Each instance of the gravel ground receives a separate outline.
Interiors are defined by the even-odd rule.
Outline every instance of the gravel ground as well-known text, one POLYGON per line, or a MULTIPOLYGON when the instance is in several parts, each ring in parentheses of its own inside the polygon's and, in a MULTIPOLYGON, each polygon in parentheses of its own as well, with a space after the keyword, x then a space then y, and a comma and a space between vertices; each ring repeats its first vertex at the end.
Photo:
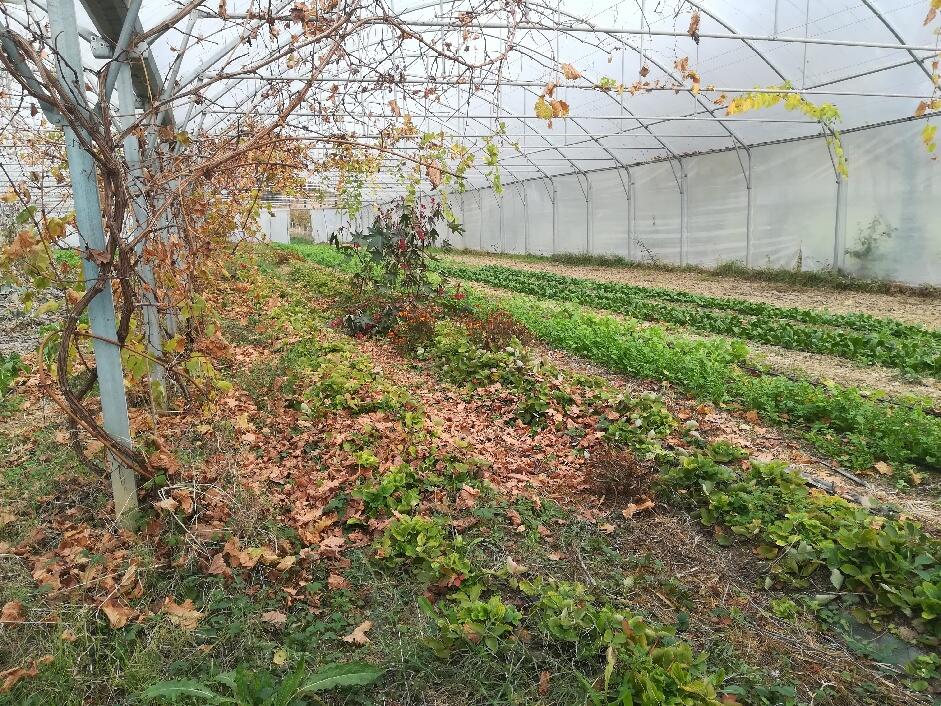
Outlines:
POLYGON ((54 315, 49 315, 38 317, 24 312, 22 302, 23 288, 8 286, 0 286, 0 354, 18 353, 22 355, 34 352, 39 344, 39 329, 42 324, 48 323, 54 320, 54 315))
POLYGON ((928 328, 941 329, 941 300, 930 298, 795 287, 777 283, 753 282, 725 276, 721 277, 698 273, 657 271, 653 269, 576 266, 547 262, 524 262, 493 254, 448 254, 449 259, 473 265, 492 264, 521 269, 553 272, 562 275, 641 286, 680 290, 699 295, 719 297, 732 297, 784 307, 793 307, 828 311, 832 313, 865 313, 878 317, 889 317, 911 324, 920 324, 928 328))

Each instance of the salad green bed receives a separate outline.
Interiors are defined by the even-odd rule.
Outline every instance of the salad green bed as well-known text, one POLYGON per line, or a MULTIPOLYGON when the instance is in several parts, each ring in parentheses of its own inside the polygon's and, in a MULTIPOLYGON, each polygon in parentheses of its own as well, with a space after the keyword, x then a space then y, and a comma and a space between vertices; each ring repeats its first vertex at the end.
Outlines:
POLYGON ((547 272, 524 270, 493 265, 475 267, 449 264, 440 266, 439 271, 449 277, 476 282, 542 298, 574 303, 611 311, 641 320, 662 322, 684 326, 696 331, 740 338, 796 350, 833 355, 866 364, 879 364, 909 372, 933 375, 941 375, 941 332, 862 314, 835 314, 795 308, 781 308, 769 304, 729 298, 707 297, 686 292, 569 277, 547 272))

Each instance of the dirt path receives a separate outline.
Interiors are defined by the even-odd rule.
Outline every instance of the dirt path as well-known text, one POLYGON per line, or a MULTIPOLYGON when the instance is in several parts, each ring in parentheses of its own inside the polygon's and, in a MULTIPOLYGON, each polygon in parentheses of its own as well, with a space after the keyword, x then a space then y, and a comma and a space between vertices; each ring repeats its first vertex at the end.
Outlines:
POLYGON ((930 398, 937 408, 941 408, 941 379, 926 377, 918 381, 905 380, 898 370, 874 365, 866 366, 834 356, 785 349, 749 341, 747 345, 757 359, 767 365, 775 372, 785 374, 802 374, 817 382, 831 381, 844 386, 886 392, 892 397, 913 396, 930 398))
POLYGON ((795 287, 777 283, 753 282, 725 276, 721 277, 689 272, 669 272, 643 268, 629 268, 573 266, 550 262, 526 262, 495 255, 462 253, 447 255, 451 260, 473 265, 492 264, 528 270, 552 272, 561 275, 641 286, 685 291, 693 294, 717 297, 732 297, 784 307, 794 307, 838 313, 865 313, 881 318, 889 317, 911 324, 920 324, 929 328, 941 329, 941 300, 906 296, 795 287))

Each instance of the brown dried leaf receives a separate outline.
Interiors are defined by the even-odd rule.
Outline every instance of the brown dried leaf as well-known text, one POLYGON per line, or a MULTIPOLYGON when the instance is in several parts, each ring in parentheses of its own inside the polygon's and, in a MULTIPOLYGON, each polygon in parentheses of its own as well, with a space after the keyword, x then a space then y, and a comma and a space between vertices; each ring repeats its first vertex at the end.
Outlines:
POLYGON ((338 574, 331 573, 328 577, 327 583, 329 588, 332 590, 338 590, 350 588, 350 585, 344 577, 338 574))
POLYGON ((261 621, 276 625, 285 625, 287 618, 285 614, 279 611, 268 611, 261 614, 261 621))
POLYGON ((699 32, 701 17, 699 12, 695 11, 692 15, 687 32, 689 36, 693 38, 694 42, 698 45, 700 41, 699 32))
POLYGON ((538 688, 538 693, 543 696, 547 695, 549 693, 550 681, 550 673, 547 671, 542 671, 540 674, 538 688))
POLYGON ((426 174, 430 183, 435 190, 442 183, 442 173, 439 167, 432 165, 426 165, 426 174))
POLYGON ((635 514, 653 508, 655 505, 654 501, 649 499, 647 500, 636 504, 631 502, 622 512, 622 515, 627 519, 631 519, 635 514))
POLYGON ((221 552, 214 555, 206 572, 211 575, 226 575, 230 573, 225 561, 225 555, 221 552))
POLYGON ((100 607, 107 617, 112 628, 117 629, 123 628, 131 618, 137 615, 136 610, 117 602, 113 598, 103 603, 100 607))
POLYGON ((373 626, 372 622, 367 620, 362 623, 349 634, 341 638, 345 642, 357 645, 363 645, 368 644, 372 641, 365 635, 373 626))
POLYGON ((182 604, 178 604, 171 598, 167 596, 162 609, 164 613, 166 613, 171 622, 185 630, 192 630, 196 628, 199 620, 203 617, 203 613, 195 609, 195 605, 191 599, 186 599, 182 604))
POLYGON ((568 63, 562 63, 560 68, 565 78, 569 80, 575 80, 581 77, 582 75, 574 66, 568 63))
POLYGON ((455 505, 456 509, 470 509, 476 506, 478 495, 479 497, 481 491, 465 484, 461 489, 456 500, 455 505))
POLYGON ((37 676, 39 672, 40 667, 53 661, 53 655, 46 655, 38 659, 32 661, 30 666, 26 668, 16 667, 0 672, 0 679, 2 679, 2 683, 0 683, 0 694, 5 693, 12 689, 20 680, 37 676))
POLYGON ((22 623, 25 619, 22 603, 18 601, 12 600, 4 604, 0 613, 0 623, 8 624, 9 623, 22 623))

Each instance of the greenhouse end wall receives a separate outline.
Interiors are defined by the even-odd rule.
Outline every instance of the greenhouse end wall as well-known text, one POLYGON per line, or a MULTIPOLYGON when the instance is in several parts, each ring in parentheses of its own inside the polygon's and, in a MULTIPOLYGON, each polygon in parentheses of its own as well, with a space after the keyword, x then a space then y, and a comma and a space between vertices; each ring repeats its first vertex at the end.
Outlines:
MULTIPOLYGON (((849 161, 849 176, 840 188, 824 139, 810 139, 689 157, 678 160, 507 184, 501 197, 488 188, 449 196, 452 206, 465 231, 462 237, 450 238, 451 246, 487 252, 546 254, 567 252, 618 255, 637 261, 712 266, 735 260, 756 267, 779 267, 815 270, 833 267, 835 254, 840 268, 852 274, 909 283, 941 285, 941 185, 935 161, 926 153, 921 137, 921 120, 845 134, 842 139, 849 161), (838 206, 842 197, 845 216, 838 231, 838 206), (751 189, 746 181, 750 159, 751 189)), ((312 224, 314 240, 323 241, 349 218, 334 209, 315 210, 312 224)), ((368 214, 360 214, 360 226, 368 214)))

